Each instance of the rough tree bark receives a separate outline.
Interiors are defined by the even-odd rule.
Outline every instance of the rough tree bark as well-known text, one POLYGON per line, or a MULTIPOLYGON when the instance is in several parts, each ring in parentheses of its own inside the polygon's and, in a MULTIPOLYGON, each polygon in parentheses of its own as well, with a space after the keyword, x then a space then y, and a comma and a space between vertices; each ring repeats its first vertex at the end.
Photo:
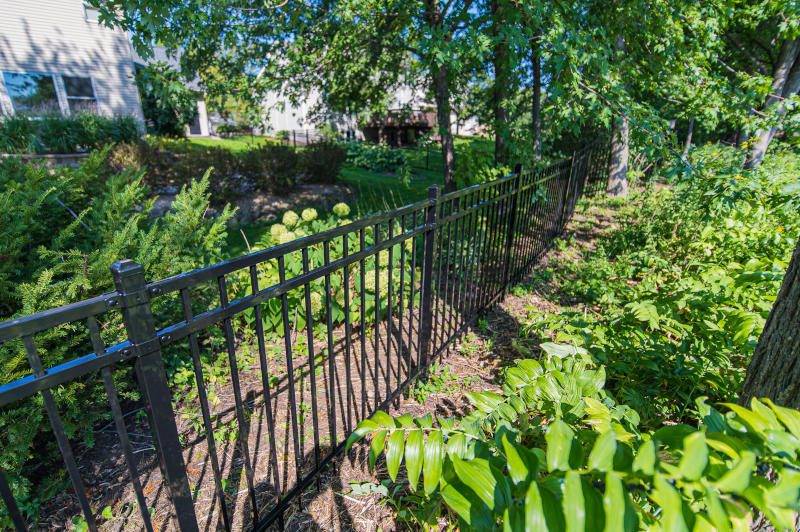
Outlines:
MULTIPOLYGON (((774 106, 779 105, 777 112, 781 117, 786 111, 784 100, 797 93, 800 88, 800 39, 785 40, 782 46, 772 74, 773 80, 770 91, 761 110, 768 111, 774 106)), ((750 150, 744 162, 744 168, 754 168, 760 165, 771 141, 777 130, 777 126, 758 130, 754 135, 750 150)))
POLYGON ((687 130, 687 134, 683 153, 684 157, 688 155, 691 148, 692 144, 693 129, 695 120, 693 116, 689 122, 687 130))
MULTIPOLYGON (((629 149, 629 121, 627 117, 623 115, 614 119, 612 124, 611 141, 611 155, 609 167, 609 172, 607 188, 607 194, 611 197, 627 197, 628 193, 628 182, 627 178, 629 149)), ((625 53, 625 41, 623 37, 618 37, 614 43, 614 47, 617 52, 625 53)))
POLYGON ((494 83, 494 118, 495 140, 495 163, 499 165, 508 164, 509 154, 508 155, 509 115, 507 102, 509 93, 508 72, 508 60, 507 45, 502 34, 502 28, 505 22, 504 17, 504 10, 501 4, 502 0, 492 0, 492 15, 493 19, 492 28, 494 43, 493 51, 494 83))
POLYGON ((627 197, 628 191, 628 181, 627 177, 629 148, 629 122, 627 117, 623 116, 615 118, 612 127, 611 154, 609 169, 609 174, 607 192, 610 197, 627 197))
POLYGON ((539 45, 540 37, 536 36, 531 41, 531 57, 533 69, 532 73, 533 81, 533 98, 531 115, 532 121, 533 150, 534 160, 539 161, 542 156, 541 107, 541 61, 539 51, 539 45))
POLYGON ((768 397, 778 404, 796 409, 800 408, 800 240, 799 240, 782 284, 781 289, 771 311, 748 368, 740 399, 741 403, 747 405, 753 397, 768 397))
MULTIPOLYGON (((456 189, 454 176, 455 164, 455 157, 454 140, 452 135, 450 89, 450 75, 449 70, 445 64, 433 65, 431 73, 434 96, 437 113, 438 130, 440 135, 443 160, 443 178, 445 189, 451 191, 456 189)), ((441 30, 443 23, 443 17, 439 0, 425 0, 425 15, 426 23, 432 28, 437 28, 441 30)))

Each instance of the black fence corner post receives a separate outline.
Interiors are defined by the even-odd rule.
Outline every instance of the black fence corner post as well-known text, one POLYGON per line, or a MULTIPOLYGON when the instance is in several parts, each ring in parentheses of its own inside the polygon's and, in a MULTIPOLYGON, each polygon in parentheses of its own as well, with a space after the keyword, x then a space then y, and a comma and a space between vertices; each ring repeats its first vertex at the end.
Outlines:
POLYGON ((521 177, 523 169, 522 164, 516 165, 511 183, 511 192, 506 240, 506 247, 504 259, 503 274, 503 300, 507 294, 512 273, 511 270, 512 257, 517 223, 518 199, 521 182, 521 177))
POLYGON ((175 510, 180 531, 198 531, 196 517, 171 400, 171 395, 164 368, 159 340, 156 335, 155 324, 142 266, 131 260, 124 260, 113 263, 111 270, 122 305, 123 321, 134 357, 137 378, 154 437, 160 466, 170 498, 175 510))
POLYGON ((431 344, 433 321, 433 279, 435 243, 437 224, 437 214, 439 206, 440 190, 437 184, 428 188, 428 199, 432 201, 426 209, 425 232, 421 295, 419 367, 424 370, 427 365, 431 350, 431 344))

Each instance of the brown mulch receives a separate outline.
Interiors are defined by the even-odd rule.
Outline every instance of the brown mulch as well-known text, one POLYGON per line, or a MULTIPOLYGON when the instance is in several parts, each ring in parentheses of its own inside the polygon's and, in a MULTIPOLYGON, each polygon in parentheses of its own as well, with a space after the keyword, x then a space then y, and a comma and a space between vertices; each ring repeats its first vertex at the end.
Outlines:
MULTIPOLYGON (((227 507, 234 531, 251 528, 253 514, 242 442, 246 442, 252 468, 257 504, 263 515, 298 477, 310 473, 334 442, 343 442, 362 414, 380 407, 393 414, 456 416, 471 410, 465 391, 499 390, 503 369, 520 355, 514 344, 529 307, 557 313, 559 297, 554 288, 529 276, 524 295, 510 294, 436 360, 451 377, 444 389, 395 397, 390 395, 414 368, 419 323, 414 319, 402 329, 395 316, 390 327, 385 319, 379 327, 377 356, 372 332, 355 328, 348 342, 342 326, 333 332, 333 357, 328 357, 325 331, 314 335, 315 354, 324 356, 316 361, 314 372, 307 354, 295 354, 295 379, 289 378, 280 338, 268 346, 270 374, 274 376, 269 404, 265 401, 254 338, 237 331, 237 357, 247 361, 239 367, 246 434, 238 440, 232 429, 236 427, 236 402, 230 379, 214 383, 211 409, 214 416, 217 452, 227 507), (327 417, 332 402, 336 405, 334 420, 327 417), (290 389, 297 395, 293 409, 290 400, 290 389), (315 441, 319 442, 321 456, 314 454, 315 441), (296 418, 299 442, 293 437, 296 418), (280 489, 275 485, 276 463, 280 489)), ((287 507, 282 525, 288 530, 397 530, 393 510, 380 495, 352 495, 351 483, 377 482, 388 477, 380 461, 376 473, 368 472, 366 447, 358 444, 347 457, 335 456, 333 464, 304 492, 301 507, 295 502, 287 507)), ((98 512, 108 504, 114 517, 102 523, 103 530, 140 530, 143 526, 113 423, 97 429, 93 447, 77 446, 75 450, 90 500, 98 512)), ((201 531, 222 530, 219 500, 216 494, 211 456, 198 409, 187 404, 178 404, 176 418, 201 531)), ((141 481, 156 531, 177 529, 157 462, 147 421, 140 409, 130 407, 126 421, 141 481)), ((555 247, 545 254, 536 269, 567 260, 578 260, 581 252, 593 249, 596 237, 615 226, 608 212, 594 208, 586 212, 576 212, 563 238, 575 243, 566 249, 555 247)), ((45 503, 40 529, 64 529, 78 512, 75 496, 67 491, 45 503)), ((228 357, 224 346, 200 338, 201 347, 220 359, 228 357)), ((293 346, 306 334, 305 329, 295 332, 293 346)))

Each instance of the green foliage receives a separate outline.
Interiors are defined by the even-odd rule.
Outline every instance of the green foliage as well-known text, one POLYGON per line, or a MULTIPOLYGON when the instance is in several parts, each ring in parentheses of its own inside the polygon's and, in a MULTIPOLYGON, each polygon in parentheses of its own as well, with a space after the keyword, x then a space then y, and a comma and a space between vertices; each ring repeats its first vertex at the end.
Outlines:
POLYGON ((666 425, 648 433, 639 431, 637 412, 614 401, 605 390, 605 371, 580 350, 568 346, 548 344, 541 360, 520 360, 506 371, 503 393, 477 392, 468 395, 476 410, 461 419, 439 418, 436 427, 430 415, 415 419, 407 414, 394 419, 381 411, 359 424, 347 443, 347 448, 365 437, 370 440, 369 461, 371 468, 383 455, 391 481, 403 483, 404 489, 394 491, 395 504, 404 508, 403 515, 415 526, 433 525, 439 521, 439 512, 428 510, 444 505, 461 529, 500 530, 637 530, 641 528, 665 530, 749 530, 759 512, 778 529, 793 528, 800 510, 800 412, 754 400, 750 409, 732 404, 724 404, 725 414, 700 399, 696 402, 698 426, 666 425))
POLYGON ((148 132, 171 137, 183 137, 185 132, 183 128, 195 118, 197 112, 197 95, 186 86, 186 81, 179 73, 164 63, 154 63, 136 70, 136 81, 140 94, 148 132))
POLYGON ((286 192, 295 186, 299 169, 299 157, 296 151, 288 146, 267 144, 242 152, 238 157, 240 164, 239 170, 241 174, 252 180, 258 189, 268 191, 286 192))
POLYGON ((359 142, 350 142, 346 144, 347 156, 346 160, 348 165, 376 172, 395 172, 401 175, 408 171, 408 163, 405 152, 384 145, 359 142))
POLYGON ((129 116, 105 117, 89 113, 69 116, 53 115, 37 118, 22 116, 9 117, 0 121, 0 153, 26 154, 33 153, 48 153, 69 154, 93 150, 109 144, 135 142, 140 136, 139 126, 134 118, 129 116))
POLYGON ((336 142, 326 141, 310 143, 301 153, 302 168, 307 180, 316 183, 333 183, 338 179, 339 173, 347 157, 347 153, 343 147, 336 142))
MULTIPOLYGON (((13 160, 0 160, 0 255, 0 317, 7 319, 71 303, 114 289, 109 267, 116 259, 131 258, 144 266, 148 278, 161 278, 219 261, 231 211, 226 208, 215 218, 208 218, 209 182, 207 175, 180 190, 171 212, 160 219, 147 218, 151 206, 141 171, 130 170, 114 173, 106 163, 108 148, 94 153, 76 168, 58 167, 50 169, 13 160)), ((32 522, 39 504, 64 488, 64 473, 40 395, 36 395, 0 412, 0 447, 4 448, 0 468, 8 474, 14 493, 32 522)), ((107 400, 101 382, 95 379, 53 391, 68 437, 92 447, 94 424, 108 415, 107 400)), ((67 324, 35 336, 45 369, 93 350, 84 326, 67 324)), ((0 370, 4 383, 31 373, 24 350, 18 341, 0 346, 0 370)), ((119 315, 113 313, 103 317, 102 334, 107 343, 121 341, 124 336, 119 315)), ((132 386, 133 380, 128 367, 121 367, 114 373, 118 391, 126 401, 138 397, 132 386)), ((155 312, 166 315, 171 311, 157 302, 155 312)), ((173 364, 174 354, 167 353, 167 365, 173 364)), ((7 526, 6 517, 0 514, 0 525, 7 526)))
POLYGON ((717 402, 736 398, 747 364, 776 295, 800 230, 796 196, 787 189, 796 178, 792 172, 795 156, 788 153, 777 157, 763 169, 743 173, 738 167, 742 152, 710 145, 693 153, 693 171, 686 173, 681 165, 671 169, 674 185, 643 193, 632 205, 619 210, 620 228, 599 239, 597 248, 578 261, 569 253, 541 276, 551 278, 560 295, 577 304, 556 314, 531 310, 522 327, 526 335, 584 346, 616 376, 611 385, 614 394, 639 411, 648 422, 668 418, 680 423, 697 395, 706 395, 717 402))

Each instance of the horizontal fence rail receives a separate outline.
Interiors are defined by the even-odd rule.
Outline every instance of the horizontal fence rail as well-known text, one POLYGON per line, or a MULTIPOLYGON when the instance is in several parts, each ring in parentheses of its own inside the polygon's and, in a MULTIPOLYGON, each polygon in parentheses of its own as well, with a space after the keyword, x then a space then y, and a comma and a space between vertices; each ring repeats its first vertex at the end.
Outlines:
MULTIPOLYGON (((433 186, 423 201, 284 244, 163 280, 147 283, 143 267, 125 259, 111 266, 116 291, 74 304, 0 323, 0 347, 28 358, 31 374, 0 385, 0 413, 12 415, 19 406, 40 399, 73 491, 71 509, 81 512, 89 530, 96 530, 102 519, 100 509, 112 499, 127 501, 131 526, 151 530, 176 527, 182 530, 264 528, 281 523, 289 504, 305 505, 304 494, 332 461, 357 423, 397 398, 405 386, 454 343, 479 316, 503 297, 509 285, 523 278, 563 230, 583 194, 601 189, 609 150, 595 147, 576 152, 571 159, 545 168, 516 172, 508 177, 445 194, 433 186), (61 391, 77 388, 79 397, 105 397, 109 422, 91 448, 73 438, 65 427, 61 391), (54 367, 44 367, 41 354, 66 341, 75 357, 54 367), (102 492, 94 475, 109 469, 124 481, 102 492)), ((8 517, 18 530, 29 529, 8 480, 20 471, 0 471, 0 494, 8 517)))

